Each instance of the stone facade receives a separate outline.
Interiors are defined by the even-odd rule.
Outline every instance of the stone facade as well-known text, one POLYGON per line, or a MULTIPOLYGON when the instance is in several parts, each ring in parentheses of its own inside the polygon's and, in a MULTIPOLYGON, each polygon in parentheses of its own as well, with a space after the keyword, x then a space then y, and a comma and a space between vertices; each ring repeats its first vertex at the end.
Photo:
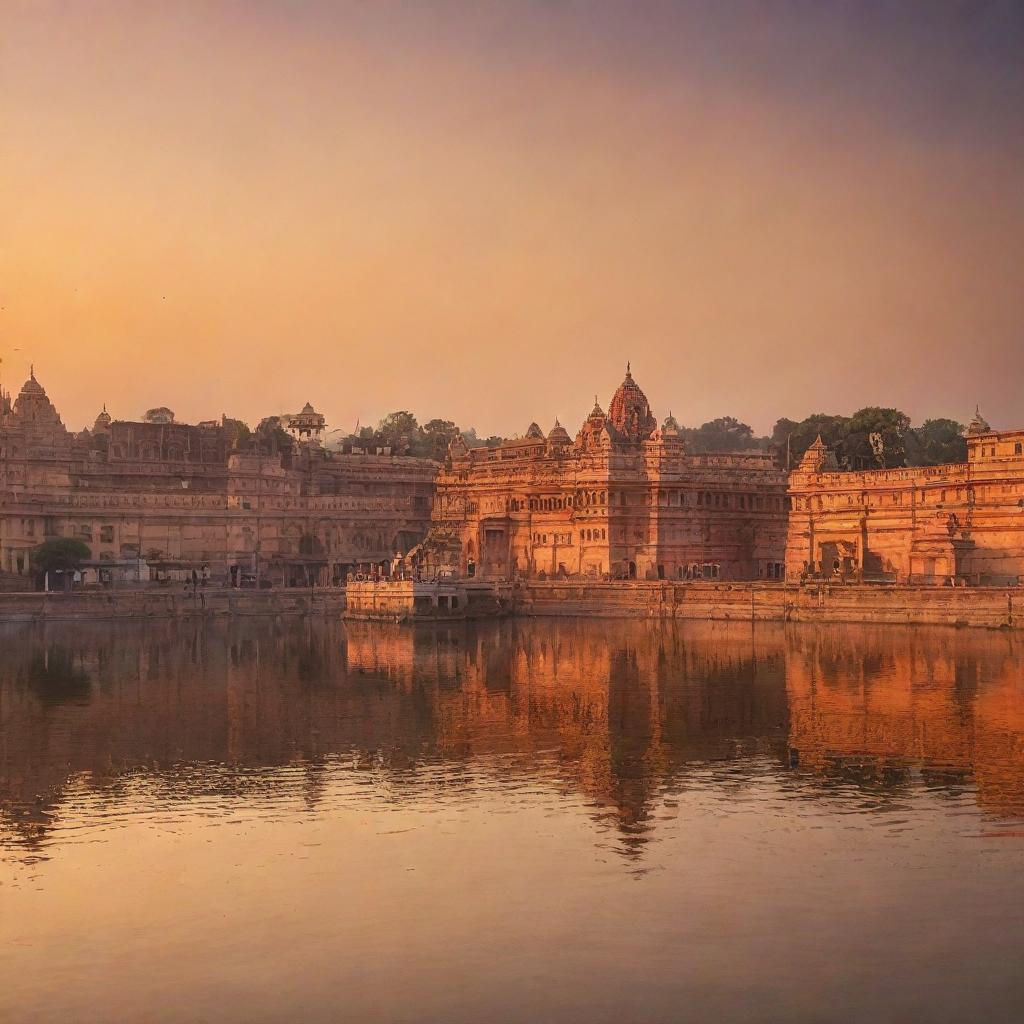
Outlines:
POLYGON ((967 582, 972 584, 1014 585, 1024 576, 1024 431, 993 431, 978 415, 967 432, 968 461, 961 464, 840 473, 828 448, 818 439, 789 478, 791 506, 786 560, 788 577, 815 575, 925 583, 967 582))
POLYGON ((557 421, 547 436, 533 423, 524 436, 493 448, 469 448, 456 437, 439 478, 432 534, 424 552, 457 570, 489 578, 570 576, 683 579, 688 578, 741 579, 782 577, 786 528, 786 477, 771 455, 760 451, 706 455, 688 455, 679 427, 671 414, 659 428, 647 400, 627 368, 625 379, 613 396, 606 415, 597 402, 573 439, 557 421))
POLYGON ((70 433, 33 373, 15 400, 0 394, 0 576, 29 576, 31 550, 49 538, 76 537, 89 546, 92 555, 85 581, 189 577, 204 567, 212 580, 236 583, 327 584, 341 581, 350 570, 389 563, 397 550, 406 551, 423 538, 429 526, 437 465, 426 460, 326 452, 319 443, 324 419, 308 405, 292 424, 302 438, 290 450, 269 454, 237 449, 228 421, 189 425, 172 421, 117 422, 104 410, 89 431, 70 433))

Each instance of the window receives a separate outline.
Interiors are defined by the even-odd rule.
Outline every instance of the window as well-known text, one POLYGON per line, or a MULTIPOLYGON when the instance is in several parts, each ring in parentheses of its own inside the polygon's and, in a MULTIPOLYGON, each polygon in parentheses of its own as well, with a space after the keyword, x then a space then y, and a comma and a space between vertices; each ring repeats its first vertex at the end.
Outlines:
POLYGON ((1014 446, 1014 455, 1021 455, 1024 451, 1024 446, 1021 442, 1017 442, 1014 446))
POLYGON ((113 543, 114 539, 114 527, 111 525, 103 525, 100 529, 100 541, 103 543, 113 543))

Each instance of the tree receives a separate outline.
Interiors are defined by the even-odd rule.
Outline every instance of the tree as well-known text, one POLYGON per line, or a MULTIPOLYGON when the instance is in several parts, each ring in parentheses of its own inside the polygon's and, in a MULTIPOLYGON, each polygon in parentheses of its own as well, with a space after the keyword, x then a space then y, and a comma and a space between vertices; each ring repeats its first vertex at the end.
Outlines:
POLYGON ((222 426, 225 430, 231 450, 236 451, 243 451, 251 445, 252 432, 246 423, 238 419, 222 416, 222 426))
POLYGON ((382 419, 379 423, 373 439, 374 444, 381 447, 390 447, 394 454, 403 454, 410 449, 419 430, 419 426, 415 416, 410 412, 404 410, 391 413, 382 419))
POLYGON ((475 429, 472 427, 460 433, 468 448, 486 447, 494 449, 500 446, 504 440, 503 436, 493 435, 483 439, 479 437, 475 429))
POLYGON ((695 453, 722 452, 748 450, 758 445, 751 427, 731 416, 724 416, 705 423, 698 428, 683 428, 683 435, 691 451, 695 453))
POLYGON ((294 446, 294 440, 282 426, 280 417, 273 416, 262 419, 252 434, 252 442, 255 449, 259 454, 272 455, 282 452, 290 454, 294 446))
POLYGON ((906 465, 906 444, 905 439, 910 427, 910 419, 904 412, 893 408, 867 407, 854 413, 848 423, 847 435, 844 442, 841 463, 851 469, 884 468, 894 468, 906 465))
POLYGON ((798 423, 786 418, 780 419, 776 424, 772 434, 773 443, 777 446, 781 460, 784 464, 788 455, 791 466, 796 466, 805 452, 820 434, 824 442, 837 453, 841 452, 848 432, 849 420, 845 417, 821 413, 815 413, 798 423))
POLYGON ((420 427, 413 445, 413 454, 440 462, 444 460, 450 443, 459 434, 459 430, 454 422, 441 419, 432 419, 420 427))
POLYGON ((72 572, 80 568, 81 564, 92 556, 88 545, 76 538, 57 538, 46 541, 34 548, 31 555, 32 562, 38 573, 57 572, 72 572))
POLYGON ((926 420, 921 426, 910 431, 907 440, 907 461, 910 466, 928 466, 967 462, 967 446, 964 426, 955 420, 943 418, 926 420))

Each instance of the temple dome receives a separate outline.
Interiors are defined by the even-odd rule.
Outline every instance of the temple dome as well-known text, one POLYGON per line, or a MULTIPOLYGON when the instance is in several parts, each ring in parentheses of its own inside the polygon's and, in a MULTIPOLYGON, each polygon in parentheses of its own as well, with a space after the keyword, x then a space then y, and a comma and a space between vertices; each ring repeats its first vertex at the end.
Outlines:
POLYGON ((608 421, 624 439, 635 442, 648 439, 658 426, 643 392, 633 379, 627 362, 625 379, 613 395, 609 410, 608 421))
POLYGON ((43 387, 39 383, 34 376, 34 369, 30 371, 30 376, 23 385, 20 392, 19 397, 34 397, 47 398, 46 393, 43 387))
POLYGON ((108 430, 112 421, 112 419, 104 404, 102 411, 96 418, 93 429, 96 433, 108 430))
POLYGON ((527 429, 525 437, 531 439, 543 439, 544 435, 539 426, 536 422, 532 422, 527 429))
POLYGON ((548 435, 548 442, 552 444, 567 445, 571 443, 571 438, 566 430, 556 418, 554 425, 548 435))
POLYGON ((991 432, 991 426, 980 413, 980 406, 976 406, 976 410, 973 418, 967 429, 968 436, 974 436, 991 432))

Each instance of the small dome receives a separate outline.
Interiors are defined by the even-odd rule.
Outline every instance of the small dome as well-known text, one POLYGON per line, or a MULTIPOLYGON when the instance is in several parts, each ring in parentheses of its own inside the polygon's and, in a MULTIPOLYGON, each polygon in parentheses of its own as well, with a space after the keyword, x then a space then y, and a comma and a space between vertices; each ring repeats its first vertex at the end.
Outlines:
POLYGON ((45 398, 46 394, 44 389, 38 382, 34 376, 34 367, 30 371, 30 377, 23 385, 20 392, 20 396, 35 396, 45 398))
POLYGON ((971 436, 978 435, 991 432, 991 426, 980 413, 980 407, 976 406, 975 415, 967 429, 967 434, 971 436))
POLYGON ((543 439, 544 435, 539 426, 536 422, 532 422, 526 432, 526 438, 537 439, 543 439))
POLYGON ((661 428, 661 432, 662 436, 681 436, 681 430, 677 421, 670 411, 661 428))
POLYGON ((301 411, 301 415, 309 415, 317 413, 311 403, 307 402, 301 411))
POLYGON ((104 404, 102 412, 95 418, 93 430, 99 433, 108 432, 112 419, 104 404))
POLYGON ((571 443, 571 438, 566 430, 556 418, 554 425, 548 435, 548 442, 554 444, 567 444, 571 443))

